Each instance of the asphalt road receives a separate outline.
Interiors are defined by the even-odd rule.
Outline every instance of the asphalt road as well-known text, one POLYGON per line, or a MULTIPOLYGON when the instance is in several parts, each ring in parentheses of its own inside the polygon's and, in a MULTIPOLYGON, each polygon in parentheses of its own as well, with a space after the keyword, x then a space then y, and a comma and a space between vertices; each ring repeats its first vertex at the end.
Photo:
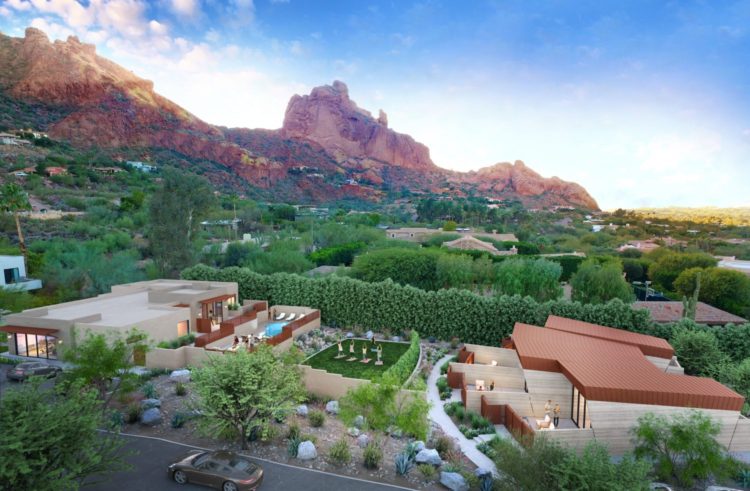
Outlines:
MULTIPOLYGON (((139 452, 128 459, 135 468, 131 471, 114 474, 108 477, 108 481, 85 489, 92 491, 152 491, 173 490, 190 491, 204 490, 209 488, 187 484, 179 485, 169 478, 166 471, 168 465, 191 448, 161 440, 122 436, 128 440, 127 448, 139 452)), ((281 464, 254 459, 264 468, 265 476, 260 491, 284 491, 293 490, 316 491, 348 490, 357 491, 392 491, 404 488, 344 477, 281 464)))

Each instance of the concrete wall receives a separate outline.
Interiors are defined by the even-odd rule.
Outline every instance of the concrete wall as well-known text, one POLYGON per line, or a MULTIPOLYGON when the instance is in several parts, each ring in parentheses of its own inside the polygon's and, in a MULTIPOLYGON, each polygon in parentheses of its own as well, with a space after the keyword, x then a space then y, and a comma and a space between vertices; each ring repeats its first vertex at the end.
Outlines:
POLYGON ((366 380, 349 378, 338 374, 334 374, 320 369, 316 369, 306 365, 299 365, 302 371, 303 381, 306 387, 307 391, 323 397, 329 397, 333 399, 338 399, 344 395, 349 389, 358 387, 358 386, 367 382, 366 380))
POLYGON ((497 405, 505 404, 509 405, 521 416, 534 417, 534 410, 531 404, 529 394, 523 391, 505 391, 501 390, 487 391, 477 391, 466 389, 466 410, 481 413, 481 397, 484 396, 486 402, 490 404, 497 405))
POLYGON ((465 344, 467 351, 473 352, 475 356, 474 360, 476 364, 484 364, 489 365, 493 360, 497 361, 498 365, 519 368, 521 367, 520 361, 515 350, 509 349, 469 344, 465 344))
POLYGON ((729 446, 729 451, 734 452, 745 452, 750 451, 750 419, 741 416, 737 422, 736 427, 729 446))
POLYGON ((274 352, 279 353, 283 352, 289 349, 293 344, 296 339, 303 334, 306 334, 313 330, 320 328, 321 324, 320 321, 320 317, 319 317, 307 323, 293 332, 293 337, 282 342, 274 347, 274 352))
POLYGON ((185 346, 175 349, 153 348, 146 353, 146 368, 160 368, 173 370, 191 366, 198 367, 203 365, 209 356, 222 356, 217 352, 207 351, 202 348, 196 348, 192 346, 185 346))
POLYGON ((560 417, 566 419, 571 417, 571 407, 572 385, 564 375, 560 373, 531 370, 524 370, 527 388, 529 393, 534 410, 534 416, 539 419, 544 418, 544 405, 551 398, 553 408, 555 403, 559 403, 561 411, 560 417))
POLYGON ((483 380, 488 388, 490 384, 494 380, 496 389, 524 389, 524 371, 519 368, 513 368, 505 366, 495 366, 472 364, 467 364, 452 362, 450 365, 451 370, 457 373, 464 373, 464 380, 467 385, 474 385, 477 379, 483 380))
POLYGON ((566 429, 544 430, 536 431, 535 438, 546 438, 558 442, 571 448, 579 452, 591 441, 595 439, 594 431, 590 428, 586 429, 566 429))

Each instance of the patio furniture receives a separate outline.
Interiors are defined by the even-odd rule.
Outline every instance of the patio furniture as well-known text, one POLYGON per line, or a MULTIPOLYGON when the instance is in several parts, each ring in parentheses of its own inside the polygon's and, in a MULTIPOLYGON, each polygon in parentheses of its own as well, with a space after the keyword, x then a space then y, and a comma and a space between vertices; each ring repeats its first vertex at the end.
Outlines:
POLYGON ((283 313, 279 313, 274 319, 275 320, 282 320, 285 316, 287 314, 283 313))
POLYGON ((286 320, 289 321, 294 320, 296 316, 296 314, 294 313, 290 313, 286 320))

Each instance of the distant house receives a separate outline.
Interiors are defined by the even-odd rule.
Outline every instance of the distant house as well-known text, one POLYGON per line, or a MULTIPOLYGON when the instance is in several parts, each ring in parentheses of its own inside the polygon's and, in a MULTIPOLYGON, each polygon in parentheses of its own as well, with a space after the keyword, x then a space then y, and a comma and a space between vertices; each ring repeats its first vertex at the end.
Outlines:
MULTIPOLYGON (((676 301, 637 301, 632 304, 634 309, 644 309, 649 310, 653 321, 659 323, 665 323, 676 322, 683 318, 684 307, 682 302, 676 301)), ((720 326, 731 323, 738 324, 747 323, 746 319, 722 310, 702 302, 698 302, 696 309, 696 316, 695 321, 698 323, 716 326, 720 326)))
POLYGON ((443 247, 459 250, 475 250, 487 252, 493 255, 516 255, 518 252, 516 247, 514 245, 509 251, 500 251, 491 243, 480 240, 472 236, 464 236, 455 240, 443 243, 443 247))
POLYGON ((95 167, 94 170, 95 171, 99 173, 104 174, 110 175, 118 173, 123 172, 123 169, 118 167, 95 167))
POLYGON ((630 241, 618 248, 620 252, 630 249, 634 249, 642 251, 644 253, 650 252, 662 246, 663 245, 669 247, 680 245, 687 245, 687 242, 669 237, 661 238, 654 237, 644 240, 636 240, 630 241))
POLYGON ((158 167, 139 161, 126 161, 126 165, 142 172, 149 173, 158 172, 158 167))
POLYGON ((41 280, 26 278, 26 268, 23 256, 16 256, 2 255, 0 258, 0 269, 2 272, 2 276, 0 276, 0 287, 7 289, 18 289, 27 291, 39 289, 43 286, 41 280))
POLYGON ((66 175, 67 173, 67 169, 63 167, 46 167, 44 171, 44 172, 47 177, 51 177, 59 175, 66 175))
POLYGON ((739 260, 734 256, 720 256, 716 258, 719 259, 718 267, 723 268, 730 269, 741 272, 745 274, 750 275, 750 261, 744 260, 739 260))
POLYGON ((448 232, 441 229, 431 229, 420 227, 404 227, 402 228, 390 228, 386 230, 386 238, 419 242, 433 235, 449 233, 457 233, 463 235, 470 235, 476 237, 481 237, 503 242, 519 242, 514 234, 487 233, 479 232, 471 232, 469 228, 464 231, 448 232))

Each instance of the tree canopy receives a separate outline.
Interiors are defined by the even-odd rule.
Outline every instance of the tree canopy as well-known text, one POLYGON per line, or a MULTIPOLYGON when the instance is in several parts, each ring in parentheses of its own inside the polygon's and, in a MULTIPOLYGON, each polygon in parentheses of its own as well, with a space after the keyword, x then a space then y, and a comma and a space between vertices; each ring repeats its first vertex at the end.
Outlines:
POLYGON ((712 267, 706 268, 695 267, 683 270, 674 282, 676 291, 688 297, 693 294, 696 287, 696 277, 700 272, 701 278, 701 284, 699 292, 699 300, 737 315, 747 316, 750 308, 750 278, 741 272, 723 268, 712 267))
POLYGON ((613 299, 619 299, 628 303, 634 301, 634 295, 630 286, 624 279, 618 262, 612 261, 601 264, 592 260, 588 260, 581 265, 578 270, 571 278, 572 294, 572 299, 579 302, 598 304, 607 302, 613 299))
POLYGON ((559 264, 542 259, 527 259, 515 258, 498 263, 495 282, 496 289, 499 294, 529 296, 538 301, 554 300, 562 296, 562 288, 559 283, 562 272, 562 268, 559 264))

